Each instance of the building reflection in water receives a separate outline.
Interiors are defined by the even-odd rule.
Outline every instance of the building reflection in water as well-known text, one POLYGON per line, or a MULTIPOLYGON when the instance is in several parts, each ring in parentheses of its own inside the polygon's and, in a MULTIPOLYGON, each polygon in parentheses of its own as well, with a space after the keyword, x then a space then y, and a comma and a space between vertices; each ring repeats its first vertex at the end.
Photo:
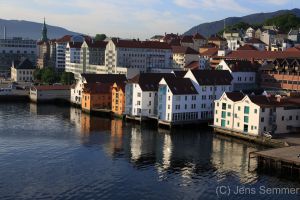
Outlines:
MULTIPOLYGON (((256 147, 249 147, 249 145, 239 142, 235 142, 225 137, 214 136, 211 130, 176 130, 171 132, 164 130, 150 129, 146 127, 124 122, 121 120, 112 120, 104 118, 92 116, 79 112, 78 109, 71 109, 70 114, 70 119, 80 131, 81 135, 81 142, 85 145, 97 145, 103 149, 106 155, 114 159, 116 158, 125 159, 139 169, 150 167, 155 167, 160 180, 167 179, 170 173, 179 175, 181 178, 181 184, 188 185, 196 175, 208 175, 217 171, 218 176, 226 176, 233 173, 240 177, 245 177, 238 181, 246 182, 250 180, 247 179, 248 171, 248 152, 256 150, 256 147)), ((253 177, 252 173, 249 177, 253 177)))

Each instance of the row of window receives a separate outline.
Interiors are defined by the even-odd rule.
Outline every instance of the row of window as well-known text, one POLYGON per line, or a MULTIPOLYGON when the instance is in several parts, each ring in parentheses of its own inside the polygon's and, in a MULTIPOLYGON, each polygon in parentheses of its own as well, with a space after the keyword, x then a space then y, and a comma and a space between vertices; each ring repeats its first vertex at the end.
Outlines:
MULTIPOLYGON (((189 112, 185 113, 174 113, 172 116, 172 121, 178 121, 193 120, 198 119, 198 112, 189 112)), ((170 117, 168 112, 167 120, 171 120, 168 118, 170 117)))

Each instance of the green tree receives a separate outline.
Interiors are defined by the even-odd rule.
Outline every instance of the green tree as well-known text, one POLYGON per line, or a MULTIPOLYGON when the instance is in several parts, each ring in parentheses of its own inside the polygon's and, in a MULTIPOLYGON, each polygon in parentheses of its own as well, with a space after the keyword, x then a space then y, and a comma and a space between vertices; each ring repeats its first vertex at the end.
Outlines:
POLYGON ((51 84, 55 83, 58 79, 58 77, 54 69, 52 68, 44 68, 42 71, 41 80, 42 82, 47 84, 51 84))
POLYGON ((41 79, 43 71, 42 69, 36 69, 33 74, 34 80, 39 81, 41 81, 41 79))
POLYGON ((104 34, 96 34, 95 39, 97 41, 102 41, 106 39, 108 37, 104 34))
POLYGON ((62 84, 69 85, 75 82, 74 74, 70 72, 63 72, 60 77, 60 81, 62 84))
POLYGON ((278 27, 279 27, 280 30, 287 33, 288 32, 289 32, 291 28, 299 28, 300 26, 300 18, 295 15, 291 13, 289 13, 285 14, 279 15, 269 19, 264 22, 265 25, 274 25, 278 27))

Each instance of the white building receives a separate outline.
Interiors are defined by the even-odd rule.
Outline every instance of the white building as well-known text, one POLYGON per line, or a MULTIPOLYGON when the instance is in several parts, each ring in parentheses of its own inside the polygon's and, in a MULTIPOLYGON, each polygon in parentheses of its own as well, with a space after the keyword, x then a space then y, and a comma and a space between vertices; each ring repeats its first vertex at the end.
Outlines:
POLYGON ((125 88, 126 101, 125 99, 126 106, 125 104, 125 114, 129 116, 133 116, 142 118, 145 117, 154 116, 156 117, 158 113, 157 108, 158 110, 158 96, 157 96, 159 81, 164 77, 175 77, 175 74, 171 73, 142 73, 129 80, 125 88))
POLYGON ((261 95, 259 96, 248 96, 241 93, 224 93, 221 98, 215 101, 215 110, 214 125, 216 128, 220 128, 232 131, 256 136, 261 135, 265 132, 271 132, 272 134, 296 132, 300 129, 299 117, 300 115, 300 98, 292 97, 269 97, 261 95))
POLYGON ((220 98, 223 93, 226 92, 232 91, 232 87, 231 83, 233 78, 228 70, 190 70, 185 74, 184 78, 190 78, 192 82, 198 93, 196 107, 197 112, 198 110, 198 120, 209 120, 213 118, 214 103, 213 105, 214 100, 220 98))
POLYGON ((233 78, 232 84, 233 88, 233 91, 238 91, 242 90, 253 89, 257 87, 257 81, 256 79, 257 75, 257 71, 261 65, 256 62, 253 62, 245 60, 221 60, 221 61, 217 67, 218 70, 228 70, 231 74, 233 78))
POLYGON ((246 40, 246 44, 251 45, 255 47, 256 47, 256 49, 260 51, 264 51, 266 50, 266 46, 267 46, 264 42, 256 38, 253 38, 249 39, 247 42, 246 40))
POLYGON ((145 72, 149 71, 154 68, 170 68, 172 59, 172 49, 166 42, 162 42, 131 40, 111 39, 108 43, 106 47, 105 56, 105 65, 107 68, 108 73, 117 73, 117 67, 121 67, 137 69, 141 72, 145 72))
POLYGON ((76 105, 81 106, 82 98, 82 93, 84 86, 84 84, 90 84, 98 82, 99 83, 111 83, 124 84, 127 80, 126 76, 123 74, 81 74, 79 78, 77 80, 76 84, 72 86, 71 91, 70 100, 72 104, 76 105))
POLYGON ((21 59, 21 61, 13 61, 11 69, 11 80, 15 82, 32 82, 34 79, 33 74, 36 68, 35 67, 31 61, 28 60, 30 59, 21 59))
POLYGON ((174 46, 172 47, 173 59, 173 68, 186 68, 184 67, 195 61, 199 62, 199 52, 198 52, 193 49, 189 47, 178 46, 174 46))
POLYGON ((171 124, 182 123, 187 123, 199 120, 198 119, 197 100, 198 92, 189 78, 171 77, 165 77, 159 82, 158 95, 158 116, 159 122, 166 122, 171 124))
POLYGON ((68 85, 46 85, 42 86, 35 86, 31 87, 30 92, 30 100, 34 102, 56 101, 65 101, 69 102, 70 100, 70 86, 68 85))
POLYGON ((255 30, 251 27, 249 27, 246 31, 246 36, 248 36, 250 38, 254 38, 255 36, 255 30))

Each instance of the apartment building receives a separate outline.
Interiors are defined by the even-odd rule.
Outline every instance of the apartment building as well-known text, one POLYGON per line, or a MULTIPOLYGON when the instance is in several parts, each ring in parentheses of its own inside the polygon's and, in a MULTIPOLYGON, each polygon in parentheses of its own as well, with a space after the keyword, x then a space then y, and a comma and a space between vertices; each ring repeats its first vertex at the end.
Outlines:
POLYGON ((233 90, 233 91, 237 91, 251 89, 255 89, 257 86, 257 73, 258 69, 262 66, 257 62, 253 62, 245 60, 221 60, 221 62, 217 65, 216 69, 221 70, 228 70, 231 74, 233 78, 232 84, 233 90))
POLYGON ((239 92, 233 93, 227 92, 222 95, 221 98, 215 101, 214 118, 214 125, 215 127, 246 134, 258 136, 266 132, 270 132, 271 134, 288 133, 300 131, 299 115, 300 116, 300 97, 265 96, 261 95, 245 95, 239 92))
POLYGON ((133 77, 135 78, 130 79, 126 85, 125 90, 126 97, 125 114, 129 116, 133 116, 143 118, 143 117, 156 116, 158 115, 158 97, 157 95, 159 83, 163 77, 175 77, 175 73, 142 73, 133 77))
POLYGON ((32 82, 34 79, 33 74, 36 68, 30 60, 26 58, 24 58, 19 61, 13 61, 11 69, 11 80, 15 82, 32 82))
POLYGON ((158 95, 158 117, 159 123, 166 122, 171 124, 182 123, 190 123, 198 120, 197 99, 198 93, 192 82, 189 78, 182 78, 173 76, 164 78, 159 82, 158 95))
POLYGON ((118 72, 117 68, 127 68, 134 69, 138 72, 146 72, 156 68, 162 69, 167 68, 171 68, 172 58, 172 51, 171 46, 164 42, 147 41, 131 40, 123 40, 115 38, 110 40, 107 45, 105 52, 105 64, 108 73, 116 73, 118 72))
POLYGON ((173 46, 172 48, 173 58, 173 68, 186 68, 184 67, 195 61, 198 62, 199 62, 199 53, 200 52, 196 51, 190 47, 177 46, 173 46))

